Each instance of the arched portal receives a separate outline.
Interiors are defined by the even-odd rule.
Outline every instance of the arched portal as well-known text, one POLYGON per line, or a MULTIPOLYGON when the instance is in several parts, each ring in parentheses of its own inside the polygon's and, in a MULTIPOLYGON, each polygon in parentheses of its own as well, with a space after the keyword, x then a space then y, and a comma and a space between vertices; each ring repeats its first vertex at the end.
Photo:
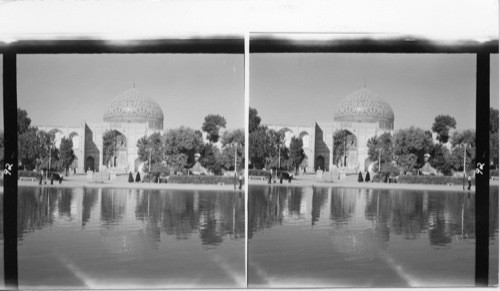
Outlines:
POLYGON ((95 162, 93 157, 91 156, 90 156, 86 158, 85 163, 85 170, 88 171, 88 170, 93 171, 95 170, 95 162))
POLYGON ((291 140, 294 135, 292 130, 287 127, 285 127, 279 130, 279 132, 283 134, 284 138, 285 146, 289 147, 290 145, 291 140))
POLYGON ((334 138, 335 150, 334 148, 336 160, 334 162, 337 166, 352 169, 356 169, 360 166, 357 161, 358 155, 358 146, 357 137, 351 132, 347 130, 342 130, 335 134, 334 138))
POLYGON ((80 137, 77 132, 74 132, 70 133, 69 137, 71 140, 73 145, 73 149, 79 149, 80 141, 80 137))
POLYGON ((61 130, 56 128, 51 130, 48 133, 54 141, 55 146, 59 149, 62 138, 66 137, 65 136, 61 130))
POLYGON ((123 169, 127 168, 128 164, 127 159, 127 140, 124 134, 116 130, 112 130, 106 132, 103 136, 103 163, 109 167, 107 168, 112 168, 123 169))
POLYGON ((319 156, 317 157, 315 163, 316 161, 315 169, 318 170, 325 170, 325 158, 323 156, 319 156))
POLYGON ((305 131, 302 131, 299 135, 299 136, 302 140, 303 146, 303 148, 309 148, 309 144, 310 138, 309 134, 305 131))
POLYGON ((141 159, 140 158, 136 158, 134 162, 134 172, 138 172, 140 169, 141 168, 141 164, 143 163, 141 159))

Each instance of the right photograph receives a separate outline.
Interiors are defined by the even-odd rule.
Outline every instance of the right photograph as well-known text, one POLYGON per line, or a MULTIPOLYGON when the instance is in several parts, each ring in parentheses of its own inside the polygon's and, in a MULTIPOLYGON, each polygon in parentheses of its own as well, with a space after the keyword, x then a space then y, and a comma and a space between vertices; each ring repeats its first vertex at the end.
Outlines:
POLYGON ((475 210, 476 130, 490 131, 490 164, 483 167, 491 175, 489 195, 489 285, 498 286, 498 62, 498 54, 492 54, 490 60, 490 128, 476 128, 476 54, 408 53, 253 52, 251 43, 250 55, 248 233, 248 286, 252 288, 331 287, 447 287, 475 285, 476 241, 475 210))

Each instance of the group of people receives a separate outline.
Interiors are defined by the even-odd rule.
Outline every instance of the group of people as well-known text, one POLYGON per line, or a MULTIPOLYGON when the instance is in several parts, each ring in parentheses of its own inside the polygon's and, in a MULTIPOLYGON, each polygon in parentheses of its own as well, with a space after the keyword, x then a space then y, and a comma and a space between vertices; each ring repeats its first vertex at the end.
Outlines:
POLYGON ((367 172, 365 178, 363 178, 363 175, 361 171, 360 170, 358 177, 358 182, 370 182, 370 174, 371 173, 367 172))
MULTIPOLYGON (((288 180, 288 181, 290 184, 293 177, 289 173, 281 171, 276 171, 276 178, 279 178, 280 180, 280 184, 282 184, 284 179, 288 180)), ((268 173, 268 184, 271 184, 271 182, 273 178, 273 171, 271 168, 270 171, 268 173)), ((276 180, 274 180, 274 183, 276 183, 276 180)))
MULTIPOLYGON (((59 182, 59 184, 62 184, 63 176, 57 173, 50 173, 49 171, 50 180, 50 184, 53 185, 53 181, 56 180, 60 181, 59 182)), ((44 170, 43 169, 40 173, 39 178, 39 185, 42 185, 42 182, 44 178, 45 174, 44 170)))

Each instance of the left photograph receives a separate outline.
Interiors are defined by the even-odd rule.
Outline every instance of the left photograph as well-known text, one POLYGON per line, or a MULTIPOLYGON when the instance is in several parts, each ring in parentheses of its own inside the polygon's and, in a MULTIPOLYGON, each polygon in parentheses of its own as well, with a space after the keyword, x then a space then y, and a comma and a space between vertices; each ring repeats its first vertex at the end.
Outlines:
POLYGON ((54 288, 86 289, 107 288, 233 288, 246 287, 245 265, 244 118, 244 55, 240 54, 22 54, 17 56, 17 118, 19 171, 18 210, 18 245, 19 289, 54 288))

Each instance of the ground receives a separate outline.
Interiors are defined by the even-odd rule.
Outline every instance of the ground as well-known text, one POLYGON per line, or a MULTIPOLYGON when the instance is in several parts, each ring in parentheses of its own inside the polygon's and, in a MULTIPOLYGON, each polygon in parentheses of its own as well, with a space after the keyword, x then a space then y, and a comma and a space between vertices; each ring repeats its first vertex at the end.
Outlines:
MULTIPOLYGON (((393 184, 374 182, 365 182, 361 183, 353 180, 346 180, 331 182, 325 182, 317 179, 315 175, 300 175, 294 177, 291 183, 287 181, 283 180, 283 184, 280 184, 279 178, 271 185, 280 186, 288 186, 292 185, 297 186, 307 186, 330 187, 360 188, 381 189, 398 189, 421 190, 457 191, 463 191, 462 185, 443 185, 421 184, 400 184, 402 183, 393 184)), ((249 185, 267 185, 267 179, 262 180, 258 179, 249 179, 249 185)), ((499 185, 499 180, 490 180, 490 185, 499 185)), ((475 186, 473 185, 470 192, 475 192, 475 186)))
MULTIPOLYGON (((50 181, 43 185, 47 187, 69 187, 71 188, 76 187, 99 188, 118 188, 141 189, 178 189, 201 190, 227 191, 234 190, 234 185, 218 185, 196 184, 175 184, 169 183, 165 184, 151 183, 128 183, 128 175, 118 176, 116 181, 107 181, 103 183, 96 183, 88 181, 85 175, 73 175, 71 176, 65 177, 61 185, 55 180, 53 185, 50 185, 50 181)), ((38 180, 36 181, 18 181, 18 186, 38 186, 38 180)))

